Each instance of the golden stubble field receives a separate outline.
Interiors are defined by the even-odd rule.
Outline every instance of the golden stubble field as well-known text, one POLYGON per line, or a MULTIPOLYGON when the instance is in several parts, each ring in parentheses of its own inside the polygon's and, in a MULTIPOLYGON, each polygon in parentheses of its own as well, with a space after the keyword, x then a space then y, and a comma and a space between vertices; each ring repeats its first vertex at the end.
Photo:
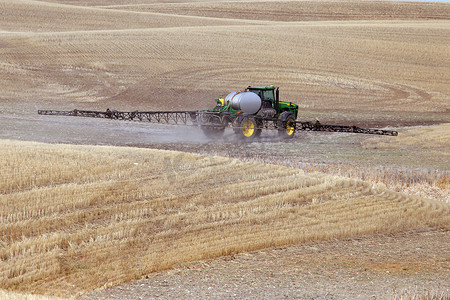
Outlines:
POLYGON ((281 86, 282 97, 298 103, 306 111, 341 111, 358 119, 358 113, 369 112, 382 119, 385 112, 432 113, 427 119, 447 120, 450 103, 448 81, 449 23, 450 9, 447 3, 409 3, 351 1, 342 3, 333 1, 301 2, 268 1, 163 4, 152 1, 108 1, 109 7, 95 6, 106 3, 94 1, 75 2, 59 1, 0 1, 3 13, 0 22, 1 67, 0 71, 1 99, 17 102, 34 103, 38 101, 51 101, 61 106, 85 105, 90 107, 110 105, 118 109, 186 109, 211 107, 213 97, 253 84, 275 84, 281 86), (268 14, 275 9, 285 14, 268 14), (259 13, 253 14, 248 11, 253 9, 259 13))
POLYGON ((73 296, 103 287, 111 286, 156 272, 194 261, 271 247, 276 247, 308 242, 324 241, 378 233, 391 234, 413 230, 430 229, 449 230, 450 208, 447 203, 391 192, 382 185, 374 185, 362 181, 317 173, 305 174, 302 170, 259 163, 244 163, 234 159, 169 151, 111 147, 53 145, 3 140, 0 144, 1 161, 0 214, 2 248, 0 254, 2 262, 0 284, 3 289, 61 296, 73 296))
MULTIPOLYGON (((400 129, 400 136, 392 139, 374 138, 355 143, 358 152, 352 154, 350 166, 324 137, 323 147, 331 147, 327 164, 317 165, 307 152, 292 151, 287 161, 305 161, 302 169, 261 163, 285 161, 276 143, 267 147, 268 154, 251 155, 259 146, 246 145, 245 162, 232 158, 133 148, 54 145, 13 140, 44 140, 48 132, 39 130, 44 122, 35 116, 37 109, 114 108, 121 110, 200 109, 212 107, 214 97, 248 86, 273 84, 281 87, 281 98, 299 103, 303 119, 319 116, 324 123, 329 120, 368 126, 399 126, 448 123, 450 118, 449 58, 450 46, 450 7, 447 3, 376 1, 173 1, 130 0, 98 1, 62 1, 0 0, 0 133, 9 139, 0 139, 0 288, 9 291, 65 296, 77 295, 196 261, 271 247, 367 236, 421 231, 448 230, 449 212, 448 199, 448 161, 449 149, 448 124, 427 128, 400 129), (389 165, 393 154, 402 159, 424 160, 421 170, 376 169, 375 164, 389 165), (371 181, 327 175, 323 172, 367 179, 371 181), (418 185, 424 184, 427 192, 417 194, 418 185), (395 190, 423 196, 408 195, 389 190, 397 186, 395 190), (357 163, 371 161, 369 169, 357 163)), ((229 144, 209 152, 231 151, 229 144)), ((63 135, 67 124, 54 121, 63 135)), ((299 149, 312 149, 296 140, 299 149)))

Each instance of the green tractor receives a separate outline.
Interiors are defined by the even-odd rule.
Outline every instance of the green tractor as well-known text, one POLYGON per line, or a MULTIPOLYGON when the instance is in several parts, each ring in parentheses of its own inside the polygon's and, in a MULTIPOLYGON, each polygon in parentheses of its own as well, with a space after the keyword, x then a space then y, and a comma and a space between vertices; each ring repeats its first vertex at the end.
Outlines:
POLYGON ((298 105, 292 103, 279 100, 279 88, 272 86, 251 86, 247 88, 233 92, 224 97, 215 98, 217 105, 213 108, 208 110, 188 111, 118 111, 114 110, 98 111, 76 110, 70 111, 48 110, 38 110, 38 114, 43 115, 73 116, 112 119, 130 121, 139 121, 164 124, 200 126, 206 135, 215 138, 220 137, 224 132, 226 127, 231 126, 236 134, 245 140, 251 140, 260 135, 263 129, 270 129, 278 131, 279 135, 284 138, 292 138, 296 130, 309 131, 341 132, 398 136, 398 131, 366 128, 344 125, 329 125, 318 122, 296 121, 298 114, 298 105))
POLYGON ((213 137, 218 137, 222 135, 226 127, 232 125, 234 132, 244 139, 249 140, 259 137, 263 129, 278 129, 279 135, 285 138, 292 138, 295 132, 295 128, 298 111, 298 105, 290 102, 279 101, 279 88, 274 86, 249 86, 248 88, 233 92, 224 97, 220 97, 215 100, 217 104, 213 109, 203 111, 200 120, 201 127, 206 136, 213 137))

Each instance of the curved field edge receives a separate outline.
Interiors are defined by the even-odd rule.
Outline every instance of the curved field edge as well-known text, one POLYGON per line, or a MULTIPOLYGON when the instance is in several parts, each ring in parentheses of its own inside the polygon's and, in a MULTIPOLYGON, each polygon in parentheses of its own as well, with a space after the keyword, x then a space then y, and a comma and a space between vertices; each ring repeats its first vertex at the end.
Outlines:
POLYGON ((363 181, 326 175, 321 173, 305 174, 302 170, 260 163, 247 163, 234 159, 160 150, 98 146, 57 145, 0 140, 0 199, 1 249, 0 288, 11 291, 61 296, 79 295, 95 289, 111 286, 189 262, 271 247, 381 233, 392 233, 425 228, 450 229, 450 208, 448 204, 393 192, 363 181))
MULTIPOLYGON (((155 12, 171 14, 208 17, 253 20, 280 21, 285 22, 331 20, 378 20, 406 19, 410 20, 419 19, 449 19, 450 9, 445 3, 434 2, 432 6, 422 2, 378 1, 347 1, 236 1, 232 2, 228 1, 200 2, 187 1, 180 3, 173 3, 169 5, 165 3, 128 3, 120 5, 107 3, 103 6, 96 6, 116 10, 124 10, 140 12, 155 12)), ((91 1, 97 5, 98 1, 91 1)))
POLYGON ((3 13, 0 22, 0 28, 3 33, 8 32, 21 32, 25 33, 34 32, 53 32, 76 31, 107 30, 120 30, 150 28, 185 27, 186 26, 212 26, 237 24, 235 25, 254 24, 257 22, 249 20, 232 20, 211 18, 209 17, 186 16, 158 13, 103 9, 94 7, 87 7, 75 5, 69 5, 62 3, 50 3, 43 1, 17 0, 11 1, 0 0, 0 8, 3 13), (84 22, 79 22, 81 18, 84 22))
POLYGON ((428 151, 435 150, 441 151, 444 156, 450 156, 450 122, 438 125, 422 127, 415 127, 404 131, 398 136, 392 139, 385 139, 378 137, 372 137, 362 142, 362 147, 370 149, 427 149, 428 151))

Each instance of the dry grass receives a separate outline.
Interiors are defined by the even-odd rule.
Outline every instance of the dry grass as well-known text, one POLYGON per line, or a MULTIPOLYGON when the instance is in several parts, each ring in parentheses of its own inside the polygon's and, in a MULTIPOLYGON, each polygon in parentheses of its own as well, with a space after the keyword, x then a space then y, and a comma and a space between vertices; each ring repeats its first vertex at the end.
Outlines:
POLYGON ((392 191, 423 197, 447 203, 450 203, 450 171, 444 171, 425 169, 410 169, 395 167, 382 167, 384 166, 373 167, 363 166, 356 163, 336 162, 319 163, 311 161, 299 161, 298 159, 280 158, 269 158, 266 156, 257 156, 252 157, 237 155, 233 157, 236 157, 243 161, 260 162, 281 165, 300 169, 308 173, 320 172, 336 176, 341 176, 351 178, 355 178, 369 182, 375 185, 381 185, 392 191))
POLYGON ((62 298, 56 297, 39 295, 27 294, 13 292, 9 292, 2 290, 0 290, 0 298, 6 300, 57 300, 62 298))
MULTIPOLYGON (((381 137, 371 138, 362 142, 362 146, 367 149, 396 149, 410 152, 425 149, 428 151, 427 155, 432 156, 441 157, 444 162, 450 161, 450 123, 426 127, 420 127, 402 131, 399 136, 388 139, 381 137)), ((389 186, 392 189, 397 189, 403 185, 402 191, 425 195, 434 195, 433 198, 450 203, 450 174, 448 170, 449 166, 448 164, 442 166, 443 171, 429 171, 411 170, 409 171, 401 170, 402 174, 411 174, 407 177, 413 179, 408 182, 404 180, 391 180, 389 186)))
MULTIPOLYGON (((214 3, 209 11, 216 12, 206 17, 177 15, 190 12, 183 6, 192 6, 191 11, 200 11, 207 4, 164 5, 174 11, 167 15, 144 11, 124 11, 122 7, 112 9, 67 5, 37 1, 0 1, 3 13, 0 23, 0 83, 3 87, 1 98, 15 102, 34 103, 38 100, 53 100, 58 107, 73 106, 73 102, 100 102, 99 107, 112 106, 118 109, 186 109, 211 107, 213 97, 250 84, 275 84, 282 87, 282 97, 300 104, 302 110, 324 110, 373 113, 373 118, 383 118, 383 111, 430 112, 443 119, 449 110, 448 39, 450 29, 448 5, 423 3, 409 4, 399 2, 394 10, 390 2, 371 3, 337 2, 306 3, 315 7, 304 6, 300 1, 287 16, 281 15, 279 21, 261 21, 247 20, 246 4, 259 9, 263 15, 274 7, 282 8, 293 4, 289 2, 214 3), (334 20, 333 8, 367 11, 357 21, 343 15, 341 21, 334 20), (317 11, 322 21, 293 22, 301 9, 314 13, 316 7, 323 7, 323 12, 317 11), (241 6, 237 21, 222 18, 222 9, 224 5, 234 12, 241 6), (389 12, 389 21, 376 21, 378 11, 389 12), (213 18, 218 13, 220 18, 213 18)), ((88 5, 95 2, 83 1, 88 5)))
POLYGON ((321 172, 334 175, 356 178, 376 184, 384 184, 390 190, 406 193, 450 203, 450 151, 450 123, 445 124, 401 130, 398 136, 394 137, 381 136, 364 139, 361 144, 364 149, 396 150, 405 152, 412 159, 420 159, 420 154, 438 157, 442 164, 438 170, 428 168, 416 169, 384 165, 380 162, 377 166, 367 166, 357 163, 341 162, 335 161, 323 163, 301 159, 297 157, 279 157, 274 154, 272 158, 264 153, 258 154, 239 152, 228 152, 232 156, 247 161, 256 161, 274 164, 278 164, 301 169, 308 173, 315 172, 321 172), (414 156, 415 151, 419 153, 414 156))
MULTIPOLYGON (((342 111, 355 116, 362 112, 377 120, 386 118, 384 111, 424 116, 432 120, 448 118, 449 105, 448 40, 450 29, 448 5, 425 3, 408 4, 384 2, 321 1, 323 5, 306 2, 307 6, 284 1, 231 3, 156 5, 159 1, 116 0, 112 1, 60 1, 0 0, 0 115, 33 115, 43 104, 62 109, 112 107, 125 110, 188 109, 211 107, 214 96, 251 84, 275 84, 282 87, 282 97, 300 104, 302 111, 342 111), (280 13, 274 19, 266 17, 266 13, 275 9, 280 13), (249 5, 257 10, 251 17, 247 12, 249 5), (104 8, 95 5, 129 5, 104 8), (357 14, 347 14, 350 6, 357 14), (284 7, 293 7, 286 15, 284 7), (297 18, 304 11, 305 20, 297 18), (337 8, 344 14, 334 15, 337 8)), ((125 281, 191 261, 273 246, 341 238, 373 233, 387 233, 428 227, 449 228, 449 204, 388 191, 381 185, 315 173, 305 175, 302 170, 259 163, 243 163, 233 159, 159 151, 102 147, 50 145, 0 141, 0 287, 6 290, 69 296, 125 281)))
POLYGON ((390 233, 430 227, 448 229, 450 207, 444 203, 391 192, 380 186, 375 187, 362 181, 330 176, 319 173, 307 175, 301 170, 259 163, 243 163, 234 159, 202 156, 177 152, 107 147, 51 145, 3 140, 0 144, 1 162, 0 215, 2 247, 0 253, 3 262, 0 271, 0 285, 3 289, 43 294, 70 296, 137 278, 150 273, 192 261, 269 247, 342 238, 375 233, 390 233))
POLYGON ((402 131, 400 135, 389 139, 380 137, 367 139, 361 145, 366 148, 377 149, 426 149, 439 151, 450 159, 450 123, 426 127, 420 127, 402 131))

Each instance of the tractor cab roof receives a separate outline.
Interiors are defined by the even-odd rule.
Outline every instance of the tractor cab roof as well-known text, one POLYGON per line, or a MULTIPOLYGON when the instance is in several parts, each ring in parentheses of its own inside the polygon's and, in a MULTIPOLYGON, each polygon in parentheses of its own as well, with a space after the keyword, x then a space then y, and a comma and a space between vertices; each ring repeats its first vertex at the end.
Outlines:
POLYGON ((248 89, 266 90, 272 90, 276 89, 276 87, 272 85, 270 86, 249 86, 248 89))

